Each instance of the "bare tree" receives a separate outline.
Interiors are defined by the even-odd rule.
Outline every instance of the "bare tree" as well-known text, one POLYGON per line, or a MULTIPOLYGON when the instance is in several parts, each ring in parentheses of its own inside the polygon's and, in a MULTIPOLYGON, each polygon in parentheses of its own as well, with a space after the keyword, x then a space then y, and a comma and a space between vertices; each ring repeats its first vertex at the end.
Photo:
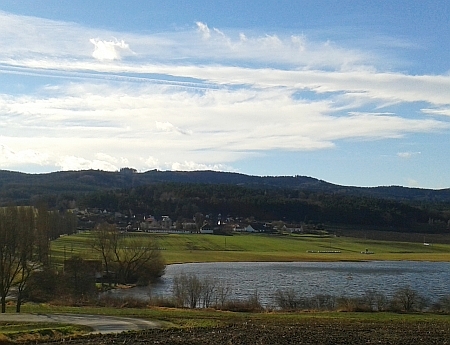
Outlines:
POLYGON ((231 286, 222 283, 217 285, 215 299, 216 297, 216 305, 222 308, 224 307, 228 299, 232 292, 232 290, 231 286))
POLYGON ((20 241, 18 247, 18 253, 20 265, 20 270, 18 276, 16 287, 17 289, 16 312, 20 313, 21 306, 23 299, 24 292, 27 286, 30 277, 32 273, 42 266, 38 260, 35 249, 36 239, 35 232, 35 218, 34 209, 30 207, 22 207, 18 209, 19 224, 18 222, 18 232, 20 237, 20 241))
POLYGON ((135 237, 127 238, 122 235, 114 225, 110 225, 105 223, 98 226, 94 233, 92 247, 100 253, 106 272, 107 276, 111 276, 111 271, 115 271, 116 280, 120 283, 133 283, 140 282, 144 283, 155 277, 161 276, 164 272, 165 266, 162 256, 155 243, 151 237, 135 237))
POLYGON ((202 293, 202 282, 196 275, 192 274, 187 275, 183 273, 174 277, 173 293, 175 300, 180 307, 187 307, 193 309, 197 307, 201 299, 202 293))
POLYGON ((217 287, 217 281, 214 279, 209 277, 205 277, 202 282, 202 304, 203 308, 209 308, 211 305, 215 296, 217 287))
POLYGON ((221 284, 218 280, 208 277, 200 278, 194 274, 186 274, 182 273, 175 276, 173 282, 173 298, 177 306, 182 307, 194 308, 201 307, 206 308, 211 307, 214 302, 216 307, 224 307, 231 292, 231 288, 227 285, 221 284))
POLYGON ((67 260, 65 260, 64 264, 65 270, 64 268, 63 282, 66 288, 65 290, 70 296, 78 298, 91 296, 95 295, 96 290, 95 283, 95 270, 93 266, 79 256, 73 256, 67 260))
POLYGON ((38 261, 43 263, 44 266, 48 266, 50 262, 49 263, 50 245, 50 215, 46 204, 40 204, 37 209, 36 218, 36 247, 37 251, 38 261))
POLYGON ((187 299, 187 293, 185 285, 186 285, 186 277, 183 273, 174 277, 173 282, 172 293, 175 303, 177 307, 183 307, 185 306, 185 302, 187 299))
POLYGON ((20 313, 20 308, 22 301, 23 293, 30 275, 38 266, 38 262, 34 256, 35 250, 35 219, 34 210, 30 207, 17 207, 12 206, 0 209, 0 287, 1 307, 3 314, 6 310, 6 298, 13 286, 17 286, 17 298, 16 311, 20 313))
POLYGON ((299 308, 300 302, 294 289, 290 288, 291 289, 284 290, 278 289, 275 293, 275 301, 278 307, 283 310, 291 310, 291 311, 295 310, 299 308))
POLYGON ((45 205, 40 205, 36 213, 34 208, 22 206, 18 207, 12 206, 0 209, 0 290, 1 306, 2 312, 6 312, 6 298, 12 287, 16 287, 17 292, 16 307, 16 312, 20 312, 21 307, 30 276, 38 269, 49 264, 50 234, 52 219, 54 219, 54 230, 59 227, 60 222, 55 220, 60 217, 57 213, 51 218, 45 205))
POLYGON ((391 301, 393 309, 402 311, 409 312, 417 310, 421 310, 425 307, 427 302, 425 298, 419 294, 419 293, 408 286, 400 288, 396 290, 393 296, 391 301))
POLYGON ((116 227, 107 223, 102 223, 98 225, 93 233, 93 239, 91 244, 93 249, 99 252, 105 269, 106 277, 108 279, 108 283, 111 284, 111 275, 110 264, 114 246, 117 246, 118 239, 119 233, 116 227))
POLYGON ((8 207, 0 209, 0 286, 1 308, 2 313, 6 313, 6 298, 16 277, 20 271, 20 260, 17 254, 18 254, 19 238, 17 228, 17 207, 8 207))

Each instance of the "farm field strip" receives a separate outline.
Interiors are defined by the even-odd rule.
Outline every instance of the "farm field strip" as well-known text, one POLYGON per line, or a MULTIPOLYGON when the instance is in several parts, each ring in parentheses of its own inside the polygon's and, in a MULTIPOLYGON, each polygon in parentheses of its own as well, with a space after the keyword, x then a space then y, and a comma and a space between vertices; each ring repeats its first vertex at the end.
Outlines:
MULTIPOLYGON (((281 236, 258 234, 237 234, 233 236, 208 235, 204 234, 169 234, 165 235, 157 234, 134 233, 125 235, 132 237, 150 237, 154 238, 167 263, 230 261, 353 261, 376 260, 450 261, 450 244, 439 244, 426 246, 420 243, 365 240, 346 237, 338 237, 290 235, 281 236), (370 254, 361 254, 367 250, 370 254)), ((58 265, 62 264, 63 260, 74 255, 79 255, 84 258, 97 259, 99 254, 89 245, 93 234, 87 232, 63 237, 52 242, 51 248, 52 256, 52 262, 58 265)))

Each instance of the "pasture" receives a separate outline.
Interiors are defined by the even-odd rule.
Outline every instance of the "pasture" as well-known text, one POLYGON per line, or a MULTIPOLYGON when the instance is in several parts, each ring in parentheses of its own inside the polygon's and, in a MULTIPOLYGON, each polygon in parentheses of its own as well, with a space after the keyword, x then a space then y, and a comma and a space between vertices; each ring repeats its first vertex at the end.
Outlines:
MULTIPOLYGON (((142 238, 149 237, 153 239, 168 264, 194 262, 206 262, 245 261, 249 262, 262 261, 354 261, 377 260, 446 261, 450 261, 450 244, 435 244, 425 245, 421 243, 390 241, 370 240, 358 238, 308 235, 237 234, 230 236, 199 234, 163 234, 129 233, 123 235, 128 238, 142 238)), ((61 237, 51 243, 51 262, 59 266, 66 259, 78 254, 85 259, 99 259, 99 253, 94 250, 91 245, 93 237, 90 231, 73 235, 61 237)))

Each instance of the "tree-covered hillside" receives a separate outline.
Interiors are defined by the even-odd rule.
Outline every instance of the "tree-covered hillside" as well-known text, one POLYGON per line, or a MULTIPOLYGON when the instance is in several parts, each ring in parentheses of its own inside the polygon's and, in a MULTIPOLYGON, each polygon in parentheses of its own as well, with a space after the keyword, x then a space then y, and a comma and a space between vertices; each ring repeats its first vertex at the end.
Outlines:
POLYGON ((262 177, 233 173, 206 171, 184 172, 155 170, 139 173, 132 169, 125 168, 117 172, 93 171, 70 171, 45 174, 26 174, 0 170, 0 205, 35 205, 44 202, 51 208, 62 209, 77 207, 94 207, 117 211, 131 210, 135 212, 157 215, 170 215, 172 219, 191 218, 196 213, 230 215, 234 217, 247 217, 267 221, 279 220, 295 222, 303 222, 345 224, 367 226, 426 231, 446 231, 450 217, 450 189, 432 190, 400 187, 396 186, 368 188, 339 186, 310 177, 300 176, 274 176, 262 177))
POLYGON ((47 198, 54 202, 63 198, 68 198, 94 191, 124 188, 131 188, 151 184, 167 182, 234 185, 253 188, 302 190, 356 196, 364 196, 409 201, 434 202, 450 202, 450 189, 434 190, 393 186, 374 187, 370 188, 342 186, 333 184, 310 177, 302 176, 253 176, 231 172, 199 171, 186 172, 178 171, 163 171, 153 170, 141 173, 137 172, 133 169, 125 168, 117 172, 109 172, 97 170, 75 171, 66 171, 43 174, 29 174, 0 170, 0 204, 4 205, 9 203, 20 204, 30 204, 41 198, 47 198))
POLYGON ((104 191, 89 194, 79 200, 79 205, 123 212, 131 209, 134 213, 151 214, 157 216, 168 215, 173 219, 190 218, 197 213, 245 218, 252 218, 262 221, 281 220, 287 222, 342 224, 380 227, 408 231, 438 232, 447 230, 450 217, 450 208, 448 204, 425 204, 409 203, 386 199, 290 189, 280 189, 252 188, 228 185, 173 183, 160 183, 128 189, 104 191))

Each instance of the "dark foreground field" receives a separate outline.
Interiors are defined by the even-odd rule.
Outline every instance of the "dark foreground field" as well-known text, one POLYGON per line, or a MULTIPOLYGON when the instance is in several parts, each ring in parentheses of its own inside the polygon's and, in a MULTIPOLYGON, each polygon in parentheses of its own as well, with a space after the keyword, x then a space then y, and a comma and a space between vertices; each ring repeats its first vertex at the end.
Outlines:
POLYGON ((398 345, 405 344, 450 344, 450 323, 446 322, 433 323, 429 322, 363 322, 339 320, 309 319, 297 324, 274 325, 247 323, 208 328, 152 330, 114 335, 94 335, 72 340, 67 339, 63 342, 54 342, 50 344, 63 343, 73 345, 93 344, 97 345, 110 344, 197 344, 207 345, 274 344, 284 345, 303 344, 394 344, 398 345))

